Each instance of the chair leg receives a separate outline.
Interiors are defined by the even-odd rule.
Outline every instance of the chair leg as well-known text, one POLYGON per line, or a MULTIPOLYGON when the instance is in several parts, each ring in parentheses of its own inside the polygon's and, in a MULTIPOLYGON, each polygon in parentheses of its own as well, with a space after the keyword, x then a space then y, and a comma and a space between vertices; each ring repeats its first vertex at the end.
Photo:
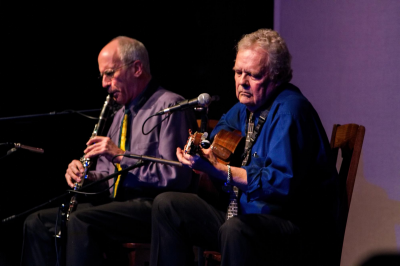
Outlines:
POLYGON ((205 266, 220 266, 221 260, 221 255, 219 252, 211 251, 204 251, 203 255, 205 259, 205 266))
POLYGON ((146 243, 126 243, 122 245, 127 252, 127 256, 129 261, 129 266, 147 266, 149 265, 150 253, 150 244, 146 243))
POLYGON ((136 260, 136 250, 132 250, 128 252, 129 266, 136 266, 135 262, 136 260))

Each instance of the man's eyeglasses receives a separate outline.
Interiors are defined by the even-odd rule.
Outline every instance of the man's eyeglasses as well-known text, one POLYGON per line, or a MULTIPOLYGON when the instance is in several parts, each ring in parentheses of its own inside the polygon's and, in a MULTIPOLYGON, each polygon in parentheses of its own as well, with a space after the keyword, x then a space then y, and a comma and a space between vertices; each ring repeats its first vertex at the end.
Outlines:
POLYGON ((101 80, 103 80, 103 77, 104 75, 106 80, 111 80, 114 76, 116 72, 125 66, 128 66, 132 64, 138 60, 134 60, 126 64, 124 64, 119 67, 115 69, 108 69, 104 71, 104 72, 100 74, 98 78, 101 80))

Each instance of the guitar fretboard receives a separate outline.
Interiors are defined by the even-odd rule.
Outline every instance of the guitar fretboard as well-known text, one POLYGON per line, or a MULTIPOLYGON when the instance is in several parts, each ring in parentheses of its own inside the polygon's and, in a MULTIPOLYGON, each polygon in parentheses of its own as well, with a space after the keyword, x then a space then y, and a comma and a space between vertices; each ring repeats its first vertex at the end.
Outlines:
MULTIPOLYGON (((230 202, 227 209, 227 213, 226 220, 238 215, 238 197, 239 191, 237 187, 233 186, 230 193, 231 193, 231 197, 230 202)), ((251 145, 250 138, 254 130, 254 126, 253 113, 250 113, 250 114, 247 127, 246 142, 245 149, 247 151, 246 156, 242 162, 242 166, 246 165, 249 157, 251 145)))

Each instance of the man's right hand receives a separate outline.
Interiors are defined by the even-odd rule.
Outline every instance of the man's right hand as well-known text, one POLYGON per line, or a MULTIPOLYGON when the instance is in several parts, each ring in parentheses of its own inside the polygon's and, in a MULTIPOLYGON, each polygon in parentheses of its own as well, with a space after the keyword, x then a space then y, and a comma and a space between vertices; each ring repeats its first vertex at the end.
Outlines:
POLYGON ((75 188, 74 187, 75 182, 80 182, 83 177, 84 172, 84 168, 82 164, 79 160, 73 160, 68 166, 67 170, 66 171, 65 177, 68 184, 71 188, 75 188))

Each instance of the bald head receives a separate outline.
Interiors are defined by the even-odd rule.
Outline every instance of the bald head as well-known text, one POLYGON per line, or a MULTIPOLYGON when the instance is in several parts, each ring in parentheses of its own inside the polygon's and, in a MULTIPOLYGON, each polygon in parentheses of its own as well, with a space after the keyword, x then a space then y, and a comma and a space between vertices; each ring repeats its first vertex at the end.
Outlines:
POLYGON ((148 53, 144 45, 137 40, 124 36, 120 36, 110 41, 100 52, 98 57, 99 69, 102 76, 102 86, 107 89, 108 93, 112 94, 115 100, 120 104, 127 104, 138 96, 146 87, 151 78, 148 53))
POLYGON ((98 61, 106 59, 116 64, 119 62, 123 62, 120 57, 119 44, 117 39, 114 39, 105 46, 103 48, 100 52, 98 57, 98 61))
POLYGON ((119 58, 123 64, 127 64, 135 60, 139 60, 142 63, 144 72, 150 75, 150 66, 148 53, 146 47, 139 41, 135 39, 124 36, 118 36, 108 43, 103 49, 108 48, 115 49, 118 53, 119 58))

